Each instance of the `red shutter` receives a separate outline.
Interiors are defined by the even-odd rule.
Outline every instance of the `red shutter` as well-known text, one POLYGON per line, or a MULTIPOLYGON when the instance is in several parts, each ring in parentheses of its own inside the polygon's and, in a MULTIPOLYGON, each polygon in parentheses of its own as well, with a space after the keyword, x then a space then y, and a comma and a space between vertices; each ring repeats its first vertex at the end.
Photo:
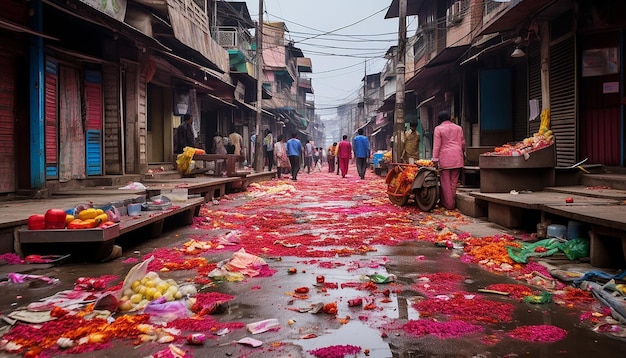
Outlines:
POLYGON ((15 90, 15 72, 16 70, 14 58, 0 55, 0 193, 14 192, 16 179, 15 174, 16 170, 15 153, 15 90))
POLYGON ((46 174, 47 178, 54 178, 58 177, 58 89, 58 65, 51 61, 46 61, 45 86, 45 156, 46 174))
POLYGON ((85 74, 86 78, 85 85, 86 107, 86 130, 95 130, 100 131, 102 130, 103 114, 103 102, 102 79, 102 75, 100 72, 87 70, 85 74))

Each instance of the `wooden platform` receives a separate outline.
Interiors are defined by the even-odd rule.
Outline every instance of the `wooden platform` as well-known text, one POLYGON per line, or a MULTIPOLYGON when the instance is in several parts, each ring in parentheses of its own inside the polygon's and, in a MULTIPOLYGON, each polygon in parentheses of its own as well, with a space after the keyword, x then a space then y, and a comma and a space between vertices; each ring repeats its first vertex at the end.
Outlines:
MULTIPOLYGON (((215 164, 215 168, 219 168, 219 163, 225 162, 226 171, 225 172, 227 177, 235 177, 240 176, 237 172, 237 163, 242 163, 245 159, 245 155, 223 154, 195 154, 192 159, 197 162, 212 162, 215 164)), ((219 176, 222 173, 216 171, 219 176)), ((206 164, 203 166, 206 167, 206 164)))
POLYGON ((174 179, 147 179, 142 182, 147 186, 147 191, 149 196, 157 195, 161 193, 161 191, 170 190, 177 188, 183 188, 188 189, 188 194, 200 194, 204 199, 207 202, 215 198, 219 198, 227 194, 229 187, 239 180, 241 179, 237 177, 216 177, 200 176, 202 177, 174 179))
POLYGON ((572 186, 570 187, 550 187, 543 191, 517 194, 505 193, 489 193, 473 192, 469 194, 477 200, 486 202, 488 206, 488 217, 489 221, 508 228, 520 228, 529 229, 529 223, 537 223, 553 222, 566 224, 571 219, 588 225, 590 229, 591 249, 590 257, 592 265, 598 267, 620 267, 626 264, 626 206, 624 201, 626 197, 626 191, 603 188, 590 188, 582 186, 572 186), (565 198, 573 198, 573 203, 566 203, 565 198))

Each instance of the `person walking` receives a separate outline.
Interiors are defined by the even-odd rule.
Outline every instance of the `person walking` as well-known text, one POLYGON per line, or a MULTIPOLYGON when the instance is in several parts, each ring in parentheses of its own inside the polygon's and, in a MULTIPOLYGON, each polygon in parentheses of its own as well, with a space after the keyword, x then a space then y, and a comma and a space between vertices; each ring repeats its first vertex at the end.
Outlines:
POLYGON ((281 134, 277 136, 277 141, 274 145, 273 155, 274 155, 276 161, 277 171, 277 178, 280 179, 282 174, 284 170, 291 167, 289 158, 287 154, 286 144, 284 140, 284 136, 281 134))
POLYGON ((304 165, 307 170, 307 174, 311 174, 310 173, 312 169, 313 161, 314 149, 312 141, 308 141, 305 146, 304 151, 305 161, 304 165))
POLYGON ((434 130, 433 156, 432 161, 436 163, 440 170, 441 194, 441 203, 446 209, 451 210, 455 209, 455 200, 456 188, 464 161, 465 140, 463 134, 462 128, 458 125, 451 122, 450 112, 442 111, 438 113, 438 124, 434 130))
POLYGON ((241 155, 242 153, 242 149, 243 139, 241 135, 235 131, 233 131, 229 136, 229 140, 230 144, 234 146, 234 150, 233 154, 237 155, 241 155))
POLYGON ((356 166, 357 172, 360 178, 364 180, 367 167, 367 163, 370 155, 370 146, 369 141, 367 137, 363 135, 363 128, 359 128, 357 136, 353 138, 353 145, 354 155, 356 159, 356 166))
POLYGON ((271 130, 267 130, 267 133, 264 139, 264 147, 265 155, 267 159, 268 163, 268 171, 272 171, 272 168, 274 164, 274 142, 272 132, 271 130))
POLYGON ((419 158, 419 152, 420 134, 416 131, 417 123, 411 122, 409 126, 409 130, 405 131, 405 143, 402 158, 405 162, 411 164, 415 164, 419 158))
POLYGON ((297 181, 297 176, 300 169, 300 159, 303 154, 303 147, 301 141, 297 137, 297 133, 293 133, 292 138, 287 141, 286 145, 287 155, 288 155, 291 168, 291 175, 293 181, 297 181))
POLYGON ((318 170, 320 172, 322 171, 323 155, 323 151, 321 147, 317 147, 316 149, 315 147, 315 163, 314 168, 318 170))
POLYGON ((335 153, 337 145, 336 141, 330 146, 328 147, 327 152, 328 172, 332 174, 335 170, 335 153))
POLYGON ((339 161, 339 165, 341 172, 342 178, 345 178, 346 174, 347 174, 348 170, 349 163, 352 157, 352 146, 348 139, 347 135, 343 135, 342 140, 338 145, 337 150, 337 156, 339 161))
POLYGON ((183 120, 181 124, 177 127, 176 136, 176 154, 183 153, 185 147, 196 147, 196 142, 195 137, 192 126, 193 118, 190 114, 184 114, 182 118, 183 120))

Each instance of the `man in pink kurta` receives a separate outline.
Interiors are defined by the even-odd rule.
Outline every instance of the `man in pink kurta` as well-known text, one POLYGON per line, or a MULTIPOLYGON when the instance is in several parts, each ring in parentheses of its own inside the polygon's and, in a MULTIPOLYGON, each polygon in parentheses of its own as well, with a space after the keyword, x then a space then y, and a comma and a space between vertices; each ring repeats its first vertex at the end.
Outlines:
POLYGON ((438 115, 439 124, 434 131, 433 162, 437 162, 440 169, 441 195, 441 203, 446 209, 451 210, 455 209, 455 202, 456 188, 459 178, 461 169, 464 164, 464 160, 465 140, 463 134, 462 128, 458 125, 450 121, 450 114, 446 111, 441 111, 438 115))
POLYGON ((348 169, 349 162, 352 157, 352 147, 351 143, 347 139, 347 135, 343 135, 343 140, 338 144, 337 149, 337 155, 339 162, 339 167, 341 171, 342 177, 346 176, 348 169))

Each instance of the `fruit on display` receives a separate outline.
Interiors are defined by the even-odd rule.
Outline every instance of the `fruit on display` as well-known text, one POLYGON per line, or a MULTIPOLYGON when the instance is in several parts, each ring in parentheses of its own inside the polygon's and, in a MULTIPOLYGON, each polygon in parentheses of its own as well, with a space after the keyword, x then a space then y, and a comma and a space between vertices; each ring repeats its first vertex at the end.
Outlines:
POLYGON ((46 211, 45 215, 45 229, 61 229, 65 228, 66 213, 64 210, 60 209, 51 208, 46 211))
POLYGON ((541 113, 541 122, 539 130, 530 137, 526 138, 519 142, 512 144, 506 144, 495 148, 494 152, 486 153, 483 155, 498 156, 527 156, 529 153, 548 147, 554 143, 554 133, 549 129, 550 125, 550 111, 547 109, 541 113))
POLYGON ((45 215, 41 214, 34 214, 29 216, 27 224, 29 230, 41 230, 45 229, 45 215))
POLYGON ((156 299, 163 297, 169 302, 180 299, 184 296, 179 290, 178 284, 173 279, 163 280, 156 272, 150 271, 142 278, 134 281, 122 292, 122 296, 118 307, 120 311, 129 311, 144 308, 150 302, 156 299))
POLYGON ((52 208, 47 210, 45 214, 34 214, 29 216, 28 221, 28 230, 60 229, 86 229, 99 228, 103 229, 115 224, 115 218, 110 218, 109 214, 104 212, 102 209, 88 208, 78 211, 74 210, 77 216, 68 214, 64 209, 52 208))

